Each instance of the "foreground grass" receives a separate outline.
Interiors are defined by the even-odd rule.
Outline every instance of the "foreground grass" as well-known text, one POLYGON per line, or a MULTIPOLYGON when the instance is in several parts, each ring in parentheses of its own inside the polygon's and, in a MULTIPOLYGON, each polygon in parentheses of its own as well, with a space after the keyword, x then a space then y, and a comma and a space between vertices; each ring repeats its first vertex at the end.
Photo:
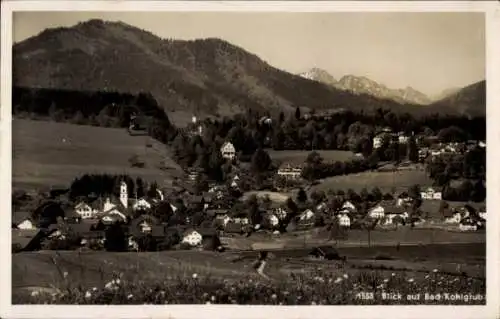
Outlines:
MULTIPOLYGON (((407 277, 395 273, 383 275, 377 272, 361 272, 355 275, 348 275, 347 273, 318 271, 306 274, 294 274, 268 279, 251 277, 232 280, 193 273, 189 276, 166 277, 163 279, 152 282, 124 279, 123 274, 115 274, 96 287, 85 287, 80 283, 64 280, 61 286, 55 288, 51 291, 34 291, 13 295, 13 304, 38 304, 42 303, 53 304, 220 304, 313 305, 374 304, 485 304, 485 280, 442 275, 435 270, 420 278, 407 277), (391 294, 400 296, 400 300, 391 300, 386 297, 391 294), (434 300, 429 299, 432 294, 434 300)), ((68 274, 62 273, 62 278, 66 278, 68 274)))

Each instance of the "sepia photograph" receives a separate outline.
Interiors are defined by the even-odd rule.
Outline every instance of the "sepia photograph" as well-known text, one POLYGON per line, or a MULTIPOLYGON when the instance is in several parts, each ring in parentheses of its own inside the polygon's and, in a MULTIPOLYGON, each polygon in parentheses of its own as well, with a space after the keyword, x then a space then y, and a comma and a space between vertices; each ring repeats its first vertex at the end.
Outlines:
POLYGON ((11 305, 252 305, 281 306, 486 305, 486 228, 491 219, 486 207, 487 89, 487 16, 484 10, 448 12, 341 11, 209 11, 197 10, 122 11, 115 5, 115 10, 55 11, 12 11, 11 45, 4 51, 10 51, 11 81, 1 92, 9 91, 8 119, 11 132, 11 155, 10 186, 10 233, 11 283, 11 305))

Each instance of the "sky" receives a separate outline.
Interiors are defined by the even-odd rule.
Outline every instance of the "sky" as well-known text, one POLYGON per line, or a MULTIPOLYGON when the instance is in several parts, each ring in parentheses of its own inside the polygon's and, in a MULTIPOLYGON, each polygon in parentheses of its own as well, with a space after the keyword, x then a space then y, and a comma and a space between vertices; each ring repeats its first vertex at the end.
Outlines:
POLYGON ((217 37, 239 46, 256 55, 273 66, 292 73, 299 73, 317 67, 325 70, 338 79, 345 75, 365 76, 391 88, 403 88, 410 86, 430 96, 441 93, 445 89, 463 87, 478 81, 485 79, 485 18, 483 13, 415 13, 388 13, 364 12, 346 13, 336 12, 320 13, 202 12, 15 12, 13 24, 13 40, 18 42, 35 35, 50 27, 69 26, 91 19, 100 19, 112 21, 121 21, 148 31, 162 38, 189 39, 217 37))

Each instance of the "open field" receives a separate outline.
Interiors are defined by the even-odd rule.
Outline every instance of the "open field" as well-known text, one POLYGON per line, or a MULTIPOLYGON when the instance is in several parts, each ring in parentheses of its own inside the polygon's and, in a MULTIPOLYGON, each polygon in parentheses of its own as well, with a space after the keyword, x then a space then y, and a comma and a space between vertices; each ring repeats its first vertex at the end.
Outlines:
POLYGON ((432 181, 427 175, 425 171, 411 170, 407 171, 381 172, 372 171, 346 175, 336 176, 323 179, 320 184, 313 186, 310 191, 321 190, 326 191, 330 189, 341 190, 345 190, 352 189, 357 192, 361 191, 363 188, 367 188, 369 191, 376 186, 384 192, 389 192, 393 187, 397 190, 406 190, 413 185, 417 184, 423 187, 432 185, 432 181))
POLYGON ((149 181, 156 180, 159 185, 167 184, 172 178, 181 172, 179 166, 171 159, 165 146, 157 141, 147 136, 130 136, 125 129, 104 128, 51 122, 14 119, 12 123, 13 163, 13 187, 19 187, 68 186, 75 177, 87 173, 129 174, 134 177, 141 177, 149 181), (140 160, 145 161, 145 168, 131 168, 128 160, 134 155, 138 155, 140 160), (167 169, 161 170, 162 163, 167 169))
MULTIPOLYGON (((288 150, 278 151, 269 149, 265 151, 267 151, 272 160, 275 160, 287 163, 294 164, 300 164, 304 162, 312 151, 300 150, 288 150)), ((342 161, 347 161, 355 158, 354 153, 349 151, 331 150, 316 150, 323 158, 325 162, 342 161)))
MULTIPOLYGON (((397 230, 375 230, 370 233, 370 246, 395 247, 398 243, 402 246, 415 245, 450 244, 483 244, 487 241, 485 232, 461 232, 422 228, 413 228, 400 226, 397 230)), ((328 240, 330 233, 326 230, 320 228, 306 231, 300 231, 275 235, 260 233, 253 234, 249 237, 242 236, 230 237, 227 240, 229 248, 245 250, 261 245, 272 242, 274 246, 280 246, 286 249, 291 248, 300 248, 305 246, 322 245, 330 245, 336 242, 333 240, 328 240)), ((368 248, 368 232, 360 230, 350 230, 348 233, 348 239, 337 242, 337 247, 356 248, 368 248)))
MULTIPOLYGON (((382 283, 392 280, 393 288, 401 291, 419 287, 426 292, 433 292, 437 289, 456 290, 465 285, 474 290, 467 292, 484 293, 484 246, 436 245, 422 248, 404 247, 397 251, 383 250, 384 256, 394 254, 386 260, 371 259, 375 252, 380 257, 381 251, 372 248, 368 253, 356 248, 339 249, 340 254, 349 258, 345 261, 314 260, 306 256, 309 251, 273 251, 265 272, 271 279, 271 283, 257 275, 252 267, 256 252, 219 253, 192 251, 171 251, 152 253, 118 253, 96 252, 58 252, 50 251, 13 254, 13 303, 38 302, 29 291, 45 291, 62 294, 61 300, 53 299, 49 302, 71 303, 74 298, 82 298, 86 290, 97 287, 89 296, 96 294, 97 301, 82 300, 83 303, 120 303, 115 299, 126 291, 125 297, 130 294, 143 299, 143 293, 156 289, 164 290, 167 296, 168 303, 206 303, 199 300, 203 296, 198 296, 192 300, 178 300, 201 290, 207 295, 233 291, 239 296, 236 303, 250 303, 243 295, 259 287, 267 287, 265 291, 259 291, 268 297, 253 299, 255 303, 271 303, 269 289, 274 290, 279 297, 282 290, 292 291, 298 289, 301 296, 312 288, 326 304, 355 303, 355 298, 351 294, 356 292, 346 288, 356 283, 371 291, 375 287, 374 282, 382 283), (118 276, 124 285, 137 285, 137 287, 123 286, 115 290, 109 290, 110 298, 101 299, 105 283, 118 276), (452 255, 460 252, 460 258, 452 261, 452 255), (339 276, 347 286, 339 284, 339 276), (415 283, 407 282, 410 277, 415 283)), ((227 300, 216 300, 220 303, 232 303, 227 300)), ((286 302, 291 304, 302 303, 296 300, 286 302)))

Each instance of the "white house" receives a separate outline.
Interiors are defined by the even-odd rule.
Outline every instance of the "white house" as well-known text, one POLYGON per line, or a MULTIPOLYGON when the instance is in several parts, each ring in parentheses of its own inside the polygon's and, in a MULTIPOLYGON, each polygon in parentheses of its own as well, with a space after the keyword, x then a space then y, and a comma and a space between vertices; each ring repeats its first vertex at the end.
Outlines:
POLYGON ((462 231, 476 231, 477 229, 477 225, 475 225, 467 223, 460 223, 459 225, 459 229, 462 231))
POLYGON ((385 225, 390 225, 394 224, 394 220, 396 217, 400 217, 403 221, 406 221, 409 217, 409 215, 406 211, 400 214, 395 213, 391 213, 385 214, 383 220, 382 224, 385 225))
POLYGON ((146 199, 142 198, 140 199, 138 199, 133 205, 133 209, 136 210, 144 210, 151 209, 152 206, 146 199))
POLYGON ((342 209, 348 209, 346 210, 356 211, 356 208, 352 202, 348 201, 344 202, 344 203, 342 207, 342 209))
POLYGON ((269 214, 267 217, 269 222, 272 226, 277 226, 279 224, 279 220, 277 216, 273 214, 269 214))
POLYGON ((351 221, 350 217, 346 214, 342 214, 338 215, 338 221, 340 226, 349 227, 350 227, 351 223, 351 221))
POLYGON ((186 231, 182 240, 182 243, 188 244, 193 247, 201 245, 202 241, 202 235, 198 232, 195 230, 189 230, 187 231, 186 231))
POLYGON ((380 219, 384 218, 385 214, 385 208, 380 205, 378 205, 369 210, 369 213, 368 213, 370 217, 376 219, 380 219))
POLYGON ((445 223, 450 224, 459 224, 462 218, 461 214, 458 212, 454 212, 452 216, 447 218, 445 218, 445 223))
POLYGON ((485 220, 487 219, 486 211, 479 211, 478 213, 479 217, 485 220))
POLYGON ((381 147, 383 142, 383 139, 381 135, 380 135, 373 137, 373 149, 376 149, 381 147))
POLYGON ((221 223, 225 227, 231 220, 231 218, 227 215, 229 214, 218 214, 215 219, 221 223))
POLYGON ((287 164, 287 165, 283 167, 278 169, 277 175, 288 179, 297 179, 301 177, 302 173, 302 169, 297 167, 292 167, 291 165, 287 164))
POLYGON ((140 227, 141 232, 146 233, 150 233, 152 230, 152 225, 147 221, 145 220, 139 224, 139 229, 140 227))
POLYGON ((110 199, 108 198, 107 198, 104 204, 103 211, 100 215, 102 216, 102 220, 106 222, 112 222, 116 220, 127 221, 127 219, 126 215, 122 212, 120 210, 115 204, 111 203, 110 199))
POLYGON ((230 142, 226 142, 222 145, 221 150, 222 156, 223 158, 231 160, 235 158, 236 152, 234 145, 230 142))
POLYGON ((98 210, 97 209, 93 209, 90 205, 84 202, 79 202, 75 207, 75 212, 83 219, 89 219, 95 217, 95 216, 98 212, 98 210))
POLYGON ((398 138, 398 142, 401 144, 407 144, 409 140, 409 137, 405 135, 399 135, 398 138))
POLYGON ((316 211, 318 212, 322 212, 326 210, 328 206, 325 202, 323 202, 319 204, 316 207, 316 211))
POLYGON ((156 189, 158 195, 160 199, 161 202, 162 200, 163 202, 164 198, 162 191, 160 189, 156 189))
POLYGON ((238 188, 239 186, 237 182, 238 181, 233 180, 231 183, 231 187, 234 188, 238 188))
POLYGON ((481 141, 478 143, 479 147, 484 148, 486 147, 486 142, 485 141, 481 141))
POLYGON ((30 218, 27 218, 23 220, 16 225, 18 229, 24 229, 22 230, 31 229, 35 229, 36 227, 33 222, 30 218))
POLYGON ((287 215, 288 214, 286 210, 284 208, 280 207, 279 207, 274 210, 274 215, 278 217, 278 219, 279 219, 283 220, 287 215))
POLYGON ((312 219, 314 216, 314 212, 312 210, 308 209, 301 213, 299 219, 301 221, 306 221, 312 219))
POLYGON ((441 200, 442 198, 442 193, 434 190, 434 189, 430 187, 425 190, 426 191, 421 192, 421 195, 422 199, 433 200, 441 200))

